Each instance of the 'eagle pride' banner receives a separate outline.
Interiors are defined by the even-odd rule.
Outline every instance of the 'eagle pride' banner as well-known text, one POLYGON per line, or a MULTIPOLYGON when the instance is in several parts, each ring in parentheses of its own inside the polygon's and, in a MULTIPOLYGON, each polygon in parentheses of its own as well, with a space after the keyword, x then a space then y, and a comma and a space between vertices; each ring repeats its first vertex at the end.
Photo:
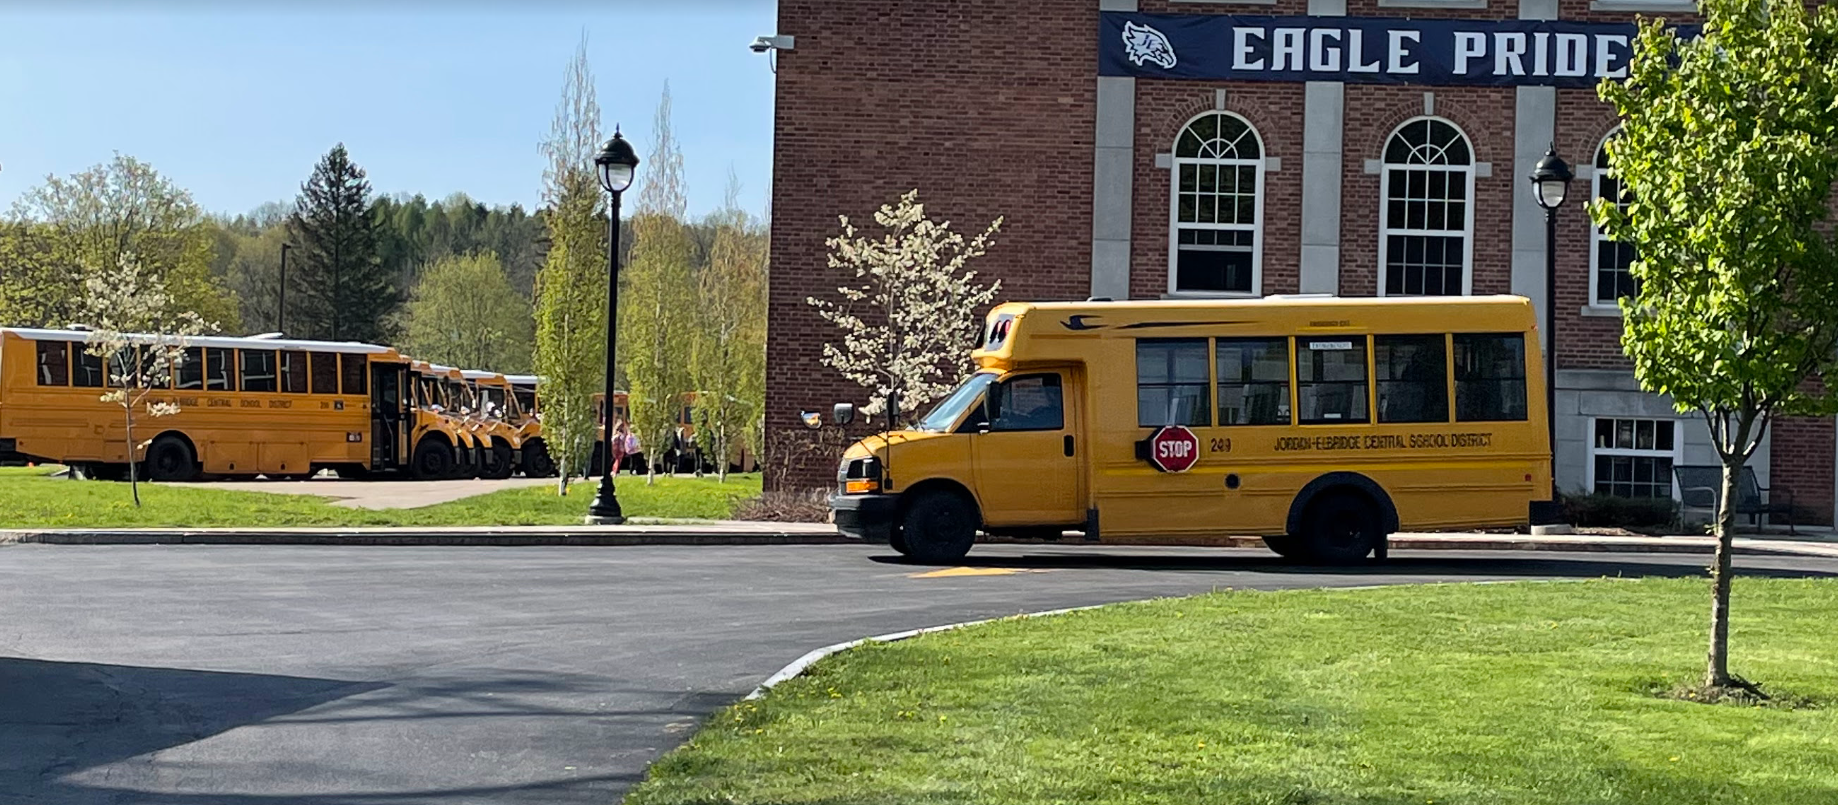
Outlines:
POLYGON ((1421 20, 1339 17, 1140 14, 1125 12, 1102 13, 1099 75, 1152 78, 1275 81, 1331 81, 1428 85, 1592 87, 1603 78, 1625 78, 1636 25, 1512 20, 1421 20))

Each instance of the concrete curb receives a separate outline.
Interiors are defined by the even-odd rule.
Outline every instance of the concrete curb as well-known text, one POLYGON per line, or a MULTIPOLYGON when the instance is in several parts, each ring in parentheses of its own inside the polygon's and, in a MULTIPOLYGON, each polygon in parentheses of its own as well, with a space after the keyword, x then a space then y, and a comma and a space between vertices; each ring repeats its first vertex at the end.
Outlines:
POLYGON ((830 645, 809 652, 783 668, 764 681, 742 700, 755 700, 766 694, 769 689, 804 673, 814 663, 832 655, 868 644, 901 641, 922 635, 953 630, 1010 619, 1045 617, 1095 609, 1109 604, 1095 605, 1016 614, 1017 615, 975 620, 909 630, 864 638, 830 645))
POLYGON ((297 545, 390 546, 626 546, 649 545, 783 545, 838 544, 856 542, 833 532, 828 534, 781 531, 740 532, 676 528, 623 531, 619 526, 525 532, 506 530, 375 530, 359 529, 267 530, 202 529, 194 530, 16 530, 0 532, 0 544, 105 545, 297 545))

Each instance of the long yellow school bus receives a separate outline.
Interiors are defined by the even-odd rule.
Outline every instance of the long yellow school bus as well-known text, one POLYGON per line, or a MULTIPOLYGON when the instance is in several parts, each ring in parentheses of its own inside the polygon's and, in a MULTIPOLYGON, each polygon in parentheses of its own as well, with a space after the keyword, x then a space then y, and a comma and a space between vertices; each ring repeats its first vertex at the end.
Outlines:
POLYGON ((401 356, 389 348, 371 344, 252 338, 201 337, 189 339, 186 357, 158 398, 179 404, 178 414, 156 418, 138 416, 133 450, 128 443, 120 405, 100 401, 110 380, 101 359, 86 353, 86 330, 0 329, 0 457, 62 463, 98 479, 126 477, 128 461, 144 462, 146 478, 180 482, 208 474, 226 477, 304 478, 323 468, 357 475, 375 469, 397 469, 403 462, 401 356))
POLYGON ((1384 553, 1386 535, 1400 530, 1517 526, 1551 501, 1551 462, 1541 358, 1530 302, 1518 296, 1441 298, 1274 297, 1256 300, 1002 304, 989 314, 984 345, 972 353, 978 369, 911 429, 864 438, 846 450, 830 502, 839 531, 847 535, 885 543, 923 562, 954 562, 968 553, 978 533, 1056 538, 1065 531, 1082 531, 1086 541, 1174 545, 1224 535, 1258 535, 1277 553, 1306 561, 1345 563, 1384 553))

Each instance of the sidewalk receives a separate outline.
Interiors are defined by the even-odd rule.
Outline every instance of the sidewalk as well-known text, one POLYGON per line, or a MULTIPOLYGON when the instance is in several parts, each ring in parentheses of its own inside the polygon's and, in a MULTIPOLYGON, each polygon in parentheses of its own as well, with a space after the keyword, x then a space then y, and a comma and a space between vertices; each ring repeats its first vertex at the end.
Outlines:
MULTIPOLYGON (((624 545, 842 544, 851 542, 827 524, 735 521, 642 521, 622 526, 491 526, 453 527, 64 529, 30 529, 0 530, 0 543, 79 544, 236 544, 524 546, 545 545, 613 546, 624 545)), ((1390 537, 1391 550, 1495 550, 1711 554, 1716 540, 1706 536, 1653 537, 1585 535, 1544 536, 1462 533, 1399 533, 1390 537)), ((1815 538, 1777 539, 1738 536, 1733 543, 1737 553, 1755 555, 1794 555, 1838 559, 1838 541, 1820 541, 1815 538)), ((1028 543, 1100 550, 1113 544, 1155 544, 1151 543, 1091 543, 1072 536, 1060 542, 1001 539, 985 540, 994 543, 1028 543)), ((1223 537, 1198 543, 1216 547, 1265 548, 1258 537, 1223 537)))

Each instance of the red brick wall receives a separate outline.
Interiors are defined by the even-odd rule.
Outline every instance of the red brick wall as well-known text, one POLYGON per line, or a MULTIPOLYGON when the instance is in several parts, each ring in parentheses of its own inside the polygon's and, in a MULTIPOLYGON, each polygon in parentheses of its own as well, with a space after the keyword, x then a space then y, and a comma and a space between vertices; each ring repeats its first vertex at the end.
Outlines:
MULTIPOLYGON (((1618 317, 1580 315, 1593 296, 1591 265, 1594 229, 1586 208, 1593 199, 1593 180, 1582 176, 1573 182, 1566 202, 1558 211, 1558 245, 1557 364, 1560 369, 1610 369, 1631 371, 1631 365, 1620 348, 1621 322, 1618 317)), ((1613 110, 1589 89, 1559 89, 1555 139, 1559 154, 1574 166, 1593 165, 1598 146, 1618 124, 1613 110)), ((1529 192, 1529 181, 1520 177, 1518 192, 1529 192)))
MULTIPOLYGON (((1777 417, 1771 427, 1770 458, 1770 485, 1774 503, 1784 501, 1781 491, 1790 492, 1795 505, 1807 518, 1796 523, 1833 524, 1834 454, 1838 432, 1832 417, 1777 417)), ((1802 383, 1802 390, 1816 394, 1824 388, 1820 380, 1812 379, 1802 383)))
MULTIPOLYGON (((838 233, 838 214, 871 223, 872 211, 915 187, 933 216, 951 220, 959 230, 973 235, 999 215, 1006 218, 1002 233, 977 269, 1004 282, 1001 299, 1084 299, 1089 293, 1097 6, 1092 0, 1039 0, 1027 3, 982 3, 918 0, 895 3, 834 0, 780 0, 778 30, 796 36, 796 50, 778 54, 766 396, 768 430, 796 428, 799 410, 826 410, 835 401, 865 402, 864 391, 820 364, 822 344, 837 334, 805 301, 808 296, 829 294, 848 277, 827 266, 824 239, 838 233)), ((822 469, 800 474, 788 486, 827 486, 834 477, 822 469)))

